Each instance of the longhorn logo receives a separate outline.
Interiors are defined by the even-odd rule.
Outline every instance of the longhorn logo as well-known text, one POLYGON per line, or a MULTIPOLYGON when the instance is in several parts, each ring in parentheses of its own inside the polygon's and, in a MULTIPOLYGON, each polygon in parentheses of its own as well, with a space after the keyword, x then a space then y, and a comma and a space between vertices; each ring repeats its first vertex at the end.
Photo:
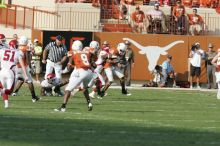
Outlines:
POLYGON ((126 40, 133 44, 135 46, 139 49, 140 49, 139 53, 141 54, 145 54, 148 61, 149 62, 148 67, 149 71, 152 71, 155 67, 156 66, 158 61, 160 57, 160 55, 166 55, 168 54, 167 51, 168 50, 170 49, 177 44, 182 43, 183 43, 185 42, 181 40, 173 42, 168 45, 164 47, 154 46, 143 46, 138 43, 135 41, 129 38, 123 38, 124 41, 126 41, 126 40))

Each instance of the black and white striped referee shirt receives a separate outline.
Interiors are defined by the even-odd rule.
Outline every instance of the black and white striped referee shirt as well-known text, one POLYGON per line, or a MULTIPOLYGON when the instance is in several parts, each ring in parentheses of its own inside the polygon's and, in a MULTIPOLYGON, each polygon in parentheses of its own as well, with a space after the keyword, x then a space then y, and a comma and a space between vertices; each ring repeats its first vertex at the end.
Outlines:
POLYGON ((48 59, 53 62, 56 63, 62 60, 62 59, 66 54, 67 56, 67 50, 65 46, 63 45, 58 46, 57 47, 56 42, 51 42, 44 48, 49 52, 48 55, 48 59))

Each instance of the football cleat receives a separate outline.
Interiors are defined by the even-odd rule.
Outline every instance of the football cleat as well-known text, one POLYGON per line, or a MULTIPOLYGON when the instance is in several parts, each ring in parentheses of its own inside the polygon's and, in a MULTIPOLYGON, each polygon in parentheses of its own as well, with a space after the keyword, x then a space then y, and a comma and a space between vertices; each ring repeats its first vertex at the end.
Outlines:
POLYGON ((126 89, 125 91, 122 91, 122 94, 127 96, 131 96, 131 93, 128 93, 126 89))
POLYGON ((97 95, 97 99, 104 99, 102 97, 98 96, 97 95))
POLYGON ((90 98, 95 98, 95 92, 93 90, 89 95, 90 98))
POLYGON ((54 95, 50 92, 46 92, 46 94, 44 95, 48 96, 52 96, 54 95))
POLYGON ((103 91, 100 93, 100 97, 108 96, 107 95, 107 93, 103 91))
POLYGON ((36 96, 33 98, 32 97, 32 102, 35 103, 35 102, 40 100, 42 98, 40 98, 36 96))
POLYGON ((92 111, 93 107, 92 103, 89 103, 88 106, 88 111, 92 111))
POLYGON ((66 110, 66 108, 63 108, 61 107, 53 110, 56 112, 65 112, 66 110))
POLYGON ((14 92, 13 91, 12 96, 17 96, 18 95, 17 92, 14 92))

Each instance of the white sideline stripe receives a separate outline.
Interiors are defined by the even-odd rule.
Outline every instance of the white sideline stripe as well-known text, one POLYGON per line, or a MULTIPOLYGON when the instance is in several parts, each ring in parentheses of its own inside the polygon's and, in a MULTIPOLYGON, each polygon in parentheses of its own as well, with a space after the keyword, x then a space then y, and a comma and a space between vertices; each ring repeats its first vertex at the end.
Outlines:
MULTIPOLYGON (((194 88, 196 89, 184 88, 170 88, 164 87, 166 88, 152 87, 143 87, 140 85, 135 85, 131 86, 125 88, 130 89, 147 90, 150 90, 148 89, 153 90, 167 90, 182 91, 197 91, 212 92, 217 92, 218 89, 198 89, 194 88)), ((111 89, 121 89, 121 86, 110 86, 111 89)))

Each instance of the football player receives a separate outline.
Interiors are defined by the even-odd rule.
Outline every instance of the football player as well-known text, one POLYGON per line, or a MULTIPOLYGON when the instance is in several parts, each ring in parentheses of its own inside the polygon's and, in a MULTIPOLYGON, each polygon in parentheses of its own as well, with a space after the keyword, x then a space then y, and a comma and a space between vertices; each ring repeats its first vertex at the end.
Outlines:
MULTIPOLYGON (((108 53, 105 51, 103 50, 99 52, 98 58, 96 62, 95 61, 96 67, 94 71, 93 76, 93 77, 88 86, 91 87, 92 87, 94 83, 96 86, 97 87, 93 89, 93 91, 88 95, 92 98, 95 98, 97 92, 101 97, 101 94, 101 89, 104 85, 105 87, 105 81, 102 75, 101 74, 103 70, 103 67, 105 63, 108 56, 108 53)), ((100 97, 98 96, 96 97, 101 99, 102 98, 100 97)))
POLYGON ((0 70, 1 93, 3 97, 4 103, 5 104, 4 107, 7 108, 9 107, 8 99, 9 95, 13 92, 13 90, 15 83, 15 72, 16 64, 18 64, 19 63, 23 72, 24 76, 24 80, 27 81, 28 79, 27 73, 21 54, 17 48, 17 41, 15 40, 13 40, 9 42, 9 48, 5 47, 4 46, 1 50, 0 48, 0 62, 1 72, 0 70))
POLYGON ((41 96, 45 96, 47 95, 51 96, 52 94, 52 88, 55 87, 54 90, 55 93, 59 96, 63 96, 63 94, 60 89, 60 88, 68 83, 68 80, 63 81, 62 80, 60 84, 60 81, 57 77, 56 79, 56 75, 52 73, 51 73, 47 75, 46 79, 41 82, 41 96))
POLYGON ((211 63, 216 67, 216 73, 215 71, 216 79, 216 83, 218 84, 217 99, 220 99, 220 49, 218 49, 218 53, 217 54, 213 59, 211 63))
POLYGON ((126 49, 126 45, 123 43, 119 43, 116 49, 114 48, 110 49, 109 52, 109 57, 106 62, 104 68, 105 73, 108 79, 108 83, 105 86, 102 91, 102 96, 104 96, 106 91, 113 82, 114 81, 113 76, 113 74, 117 76, 119 78, 121 86, 122 92, 122 94, 129 96, 132 94, 128 93, 126 88, 125 87, 124 70, 126 63, 125 55, 126 49))
MULTIPOLYGON (((40 98, 36 96, 34 87, 32 77, 30 73, 31 63, 31 49, 28 45, 28 38, 24 36, 21 36, 20 40, 19 38, 19 46, 18 48, 22 54, 23 61, 25 66, 28 78, 28 79, 27 83, 32 96, 32 102, 35 102, 39 100, 40 98)), ((16 79, 17 77, 17 84, 15 88, 15 90, 12 94, 12 96, 16 96, 20 88, 24 82, 24 73, 21 68, 21 65, 19 64, 17 64, 16 79)))
POLYGON ((82 51, 83 47, 82 42, 77 40, 78 41, 74 41, 72 45, 72 52, 68 53, 69 59, 68 67, 72 67, 73 63, 75 65, 74 69, 69 79, 69 82, 65 89, 65 92, 63 104, 58 108, 53 110, 56 111, 65 112, 66 110, 66 106, 71 94, 71 92, 72 90, 78 88, 82 83, 83 87, 83 92, 87 102, 89 112, 90 111, 91 111, 93 106, 92 105, 91 100, 89 96, 88 87, 88 83, 91 79, 92 76, 91 65, 89 61, 90 59, 89 57, 91 56, 90 52, 86 51, 82 51))

